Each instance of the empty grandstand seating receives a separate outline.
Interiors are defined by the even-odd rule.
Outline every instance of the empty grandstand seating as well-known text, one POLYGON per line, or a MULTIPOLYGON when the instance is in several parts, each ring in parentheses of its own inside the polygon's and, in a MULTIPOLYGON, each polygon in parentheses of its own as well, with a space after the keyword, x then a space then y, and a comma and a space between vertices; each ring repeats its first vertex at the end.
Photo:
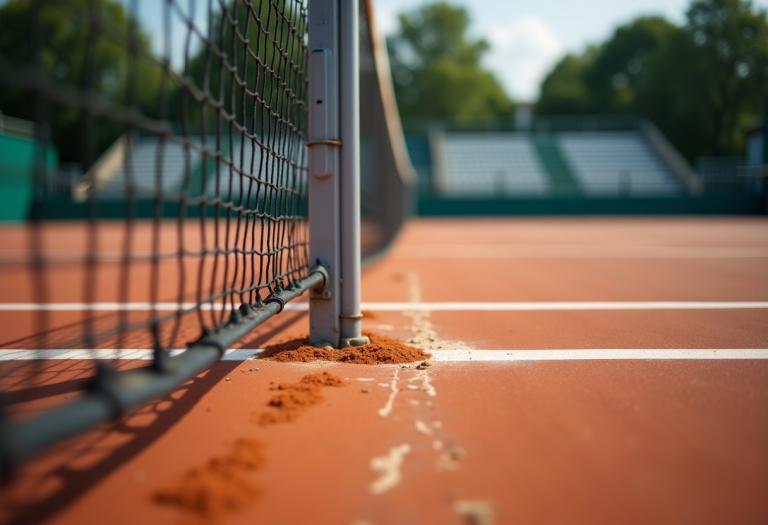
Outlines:
POLYGON ((512 133, 446 133, 445 139, 446 171, 443 190, 445 196, 471 196, 492 195, 499 196, 522 195, 543 195, 549 192, 549 182, 546 174, 527 135, 512 133))
POLYGON ((417 160, 421 191, 448 197, 514 197, 559 195, 610 196, 671 196, 686 193, 679 179, 649 143, 640 128, 629 131, 567 131, 543 133, 497 132, 450 132, 428 137, 408 137, 407 144, 413 158, 417 160), (442 142, 438 148, 434 147, 434 140, 442 142))
MULTIPOLYGON (((106 180, 96 193, 97 197, 103 199, 118 199, 124 197, 128 180, 132 181, 136 197, 154 196, 158 169, 163 174, 160 179, 163 193, 169 194, 177 193, 183 182, 185 163, 185 153, 183 148, 178 144, 167 142, 160 146, 157 138, 151 137, 134 139, 124 164, 120 163, 115 172, 105 175, 106 180)), ((200 165, 201 154, 191 149, 189 155, 190 170, 200 165)))
POLYGON ((582 191, 589 195, 666 195, 682 193, 683 188, 644 140, 641 134, 636 132, 575 132, 558 134, 557 139, 561 150, 577 180, 582 191))
MULTIPOLYGON (((205 187, 205 194, 210 197, 216 195, 216 168, 217 160, 208 156, 204 165, 202 161, 200 137, 190 137, 191 145, 187 160, 184 148, 180 144, 169 142, 161 143, 154 136, 135 139, 131 145, 125 164, 121 163, 114 173, 106 174, 105 181, 98 190, 96 196, 101 199, 119 199, 124 197, 127 188, 126 183, 129 175, 133 185, 136 198, 155 196, 156 174, 159 168, 163 175, 161 181, 163 193, 167 195, 177 194, 185 183, 184 174, 188 169, 189 179, 186 183, 190 196, 199 196, 205 187)), ((260 164, 262 150, 257 146, 245 148, 241 157, 239 144, 232 146, 231 156, 234 161, 229 163, 229 155, 219 162, 218 194, 224 200, 234 199, 239 198, 241 177, 237 173, 258 173, 266 168, 260 164), (231 169, 234 177, 229 177, 231 169)), ((290 184, 288 174, 282 174, 284 181, 274 181, 275 184, 284 187, 290 184)), ((247 195, 249 177, 242 177, 243 191, 247 195)), ((214 137, 209 137, 207 141, 209 150, 213 145, 214 137)), ((220 148, 226 152, 228 148, 224 145, 220 148)), ((252 196, 257 190, 254 186, 252 196)))

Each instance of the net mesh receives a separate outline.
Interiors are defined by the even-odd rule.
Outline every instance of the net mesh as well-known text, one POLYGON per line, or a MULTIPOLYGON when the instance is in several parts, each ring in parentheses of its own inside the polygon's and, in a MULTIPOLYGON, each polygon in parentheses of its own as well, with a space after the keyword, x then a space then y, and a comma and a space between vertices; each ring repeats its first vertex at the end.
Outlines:
MULTIPOLYGON (((36 452, 147 402, 142 410, 154 412, 163 395, 184 384, 175 394, 189 396, 190 384, 216 377, 222 368, 211 368, 205 378, 194 377, 230 347, 257 348, 296 316, 252 332, 253 328, 279 310, 286 300, 319 283, 321 273, 310 274, 308 255, 307 192, 307 7, 304 0, 164 0, 10 0, 0 5, 0 219, 0 426, 0 478, 36 452), (136 368, 135 358, 155 358, 149 366, 136 368)), ((374 34, 370 3, 362 0, 360 30, 362 256, 372 257, 389 245, 406 216, 410 167, 394 103, 384 45, 374 34)), ((66 483, 43 504, 20 510, 19 524, 37 512, 54 513, 53 500, 67 502, 66 483)))
POLYGON ((81 303, 80 314, 61 317, 45 309, 39 312, 36 336, 6 343, 6 348, 141 348, 150 345, 174 348, 222 325, 241 304, 255 305, 308 275, 306 207, 307 177, 305 134, 307 126, 307 9, 302 0, 178 2, 118 2, 104 0, 65 0, 32 2, 10 1, 0 10, 0 111, 35 123, 33 137, 16 136, 34 145, 31 224, 6 236, 4 273, 21 278, 9 291, 9 299, 38 304, 81 303), (99 309, 106 303, 119 303, 117 310, 107 314, 99 309), (65 223, 49 219, 74 219, 65 223))
POLYGON ((393 241, 409 212, 411 206, 409 189, 415 180, 415 175, 407 152, 394 96, 384 40, 376 32, 371 2, 363 0, 360 4, 360 81, 361 217, 361 249, 363 261, 369 261, 383 253, 393 241))

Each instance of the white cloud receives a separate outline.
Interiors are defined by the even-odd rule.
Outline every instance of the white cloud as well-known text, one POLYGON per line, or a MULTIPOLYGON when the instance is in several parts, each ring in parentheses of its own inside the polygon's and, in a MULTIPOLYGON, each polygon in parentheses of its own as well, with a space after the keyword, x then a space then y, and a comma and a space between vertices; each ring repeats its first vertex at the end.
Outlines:
POLYGON ((516 101, 534 101, 537 97, 541 80, 565 52, 563 45, 546 22, 537 16, 527 15, 516 19, 507 25, 490 27, 487 38, 491 44, 491 49, 485 60, 485 65, 492 70, 516 101))
POLYGON ((397 18, 392 10, 378 7, 378 5, 374 5, 375 21, 376 28, 382 35, 387 36, 391 35, 397 32, 398 27, 399 27, 397 18))

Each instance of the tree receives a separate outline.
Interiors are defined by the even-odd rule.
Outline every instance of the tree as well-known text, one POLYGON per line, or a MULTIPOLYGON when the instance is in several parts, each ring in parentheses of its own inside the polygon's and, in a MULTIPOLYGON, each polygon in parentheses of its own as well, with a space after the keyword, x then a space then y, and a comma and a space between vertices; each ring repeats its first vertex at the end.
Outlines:
POLYGON ((673 32, 679 30, 674 25, 660 17, 641 17, 630 23, 619 27, 605 44, 599 48, 584 75, 584 86, 586 90, 589 106, 593 112, 604 113, 631 113, 636 111, 636 93, 648 80, 647 70, 648 62, 661 45, 673 32))
POLYGON ((402 116, 449 117, 467 120, 514 114, 514 107, 510 99, 494 76, 479 65, 482 57, 490 47, 485 40, 472 40, 468 38, 469 16, 465 9, 441 2, 437 2, 399 15, 399 31, 388 40, 388 45, 397 100, 402 116))
POLYGON ((697 71, 702 97, 705 103, 703 109, 712 126, 709 148, 714 155, 731 154, 737 151, 739 142, 743 139, 740 129, 746 115, 758 113, 768 94, 768 18, 765 10, 753 10, 751 2, 743 0, 698 0, 693 2, 687 13, 686 31, 693 42, 690 55, 699 67, 697 71))
POLYGON ((535 111, 540 114, 603 114, 632 113, 636 111, 636 90, 647 81, 647 65, 652 56, 673 31, 678 30, 674 25, 659 17, 641 17, 630 23, 617 28, 611 38, 601 45, 589 47, 582 56, 566 55, 545 78, 542 84, 540 98, 535 111))
POLYGON ((551 72, 544 78, 540 90, 540 97, 535 107, 536 114, 555 115, 584 114, 590 112, 587 89, 584 80, 584 76, 589 64, 588 59, 584 56, 579 56, 568 54, 559 61, 551 72))
POLYGON ((749 0, 694 0, 688 9, 686 24, 680 28, 658 17, 643 17, 617 29, 608 41, 579 57, 566 56, 543 81, 537 112, 541 114, 585 113, 606 114, 628 113, 645 115, 657 124, 683 154, 691 160, 700 155, 738 155, 743 153, 744 143, 742 127, 759 114, 768 94, 768 18, 765 11, 754 9, 749 0))
MULTIPOLYGON (((43 69, 48 86, 60 93, 71 91, 88 92, 114 106, 123 107, 127 105, 147 115, 157 115, 158 95, 163 72, 158 64, 142 59, 130 60, 129 40, 135 48, 134 55, 149 54, 149 39, 139 28, 137 22, 129 17, 120 3, 110 0, 71 0, 44 3, 33 13, 34 4, 25 0, 11 0, 0 8, 0 56, 6 66, 20 73, 37 64, 43 69), (30 33, 35 21, 41 40, 35 57, 30 33), (89 18, 98 17, 100 30, 94 30, 95 25, 89 18)), ((88 125, 85 112, 77 108, 70 101, 66 104, 50 103, 46 108, 53 143, 58 147, 60 159, 65 162, 83 162, 85 168, 122 133, 124 126, 112 119, 96 115, 88 125), (84 150, 86 128, 96 148, 84 150)), ((30 93, 0 85, 0 109, 6 114, 25 119, 36 120, 35 110, 40 106, 30 93)))

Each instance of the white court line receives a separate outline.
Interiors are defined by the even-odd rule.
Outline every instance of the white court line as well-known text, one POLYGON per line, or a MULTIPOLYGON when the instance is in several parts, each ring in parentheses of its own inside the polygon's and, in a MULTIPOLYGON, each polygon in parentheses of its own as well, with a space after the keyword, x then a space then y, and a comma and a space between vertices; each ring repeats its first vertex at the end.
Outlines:
MULTIPOLYGON (((598 301, 594 302, 421 302, 417 303, 405 302, 378 302, 362 303, 361 309, 372 311, 546 311, 613 310, 663 310, 758 309, 768 308, 768 301, 598 301)), ((27 303, 0 303, 0 311, 92 311, 118 311, 122 309, 130 311, 151 311, 152 303, 49 303, 45 304, 27 303)), ((310 305, 306 302, 285 304, 285 311, 307 311, 310 305)), ((157 303, 156 307, 157 311, 174 311, 178 307, 178 303, 157 303)), ((222 310, 224 305, 218 304, 212 305, 203 305, 203 310, 222 310)), ((183 308, 190 309, 195 307, 195 303, 182 303, 183 308)))
POLYGON ((392 257, 398 259, 722 259, 745 258, 768 258, 768 248, 762 247, 700 247, 666 246, 610 245, 473 245, 424 245, 408 247, 400 247, 393 251, 392 257))
MULTIPOLYGON (((152 303, 131 303, 103 302, 101 303, 0 303, 0 311, 117 311, 152 311, 152 303)), ((155 303, 155 310, 160 311, 176 311, 179 307, 179 303, 171 302, 155 303)), ((283 309, 287 311, 305 311, 309 309, 309 303, 287 303, 283 309)), ((230 310, 229 305, 223 305, 219 303, 202 305, 200 310, 209 311, 230 310)), ((181 303, 181 309, 190 310, 196 308, 196 303, 181 303)))
MULTIPOLYGON (((743 359, 762 360, 768 359, 768 349, 552 349, 550 350, 432 350, 433 361, 444 362, 555 361, 606 360, 739 360, 743 359)), ((71 349, 29 350, 31 349, 0 350, 0 361, 33 360, 110 359, 139 360, 148 360, 152 358, 152 349, 128 350, 103 349, 95 350, 71 349)), ((228 351, 222 359, 228 361, 244 361, 264 351, 257 349, 237 349, 228 351)), ((173 350, 174 355, 183 350, 173 350)))
MULTIPOLYGON (((123 350, 113 349, 98 349, 94 350, 82 349, 49 349, 45 350, 17 349, 6 350, 0 348, 0 361, 33 360, 73 360, 77 359, 92 360, 152 360, 153 350, 149 349, 127 349, 123 350)), ((229 349, 221 360, 228 361, 244 361, 262 352, 262 349, 229 349)), ((175 349, 169 351, 171 355, 177 355, 185 350, 175 349)))
POLYGON ((581 310, 659 310, 682 309, 759 309, 768 308, 768 301, 735 302, 673 301, 640 301, 636 302, 460 302, 382 303, 363 303, 360 309, 376 311, 412 311, 416 310, 439 311, 558 311, 581 310))
POLYGON ((518 361, 559 361, 592 360, 697 360, 768 359, 768 349, 564 349, 560 350, 440 350, 432 351, 433 360, 444 362, 466 362, 473 361, 477 362, 518 361))

